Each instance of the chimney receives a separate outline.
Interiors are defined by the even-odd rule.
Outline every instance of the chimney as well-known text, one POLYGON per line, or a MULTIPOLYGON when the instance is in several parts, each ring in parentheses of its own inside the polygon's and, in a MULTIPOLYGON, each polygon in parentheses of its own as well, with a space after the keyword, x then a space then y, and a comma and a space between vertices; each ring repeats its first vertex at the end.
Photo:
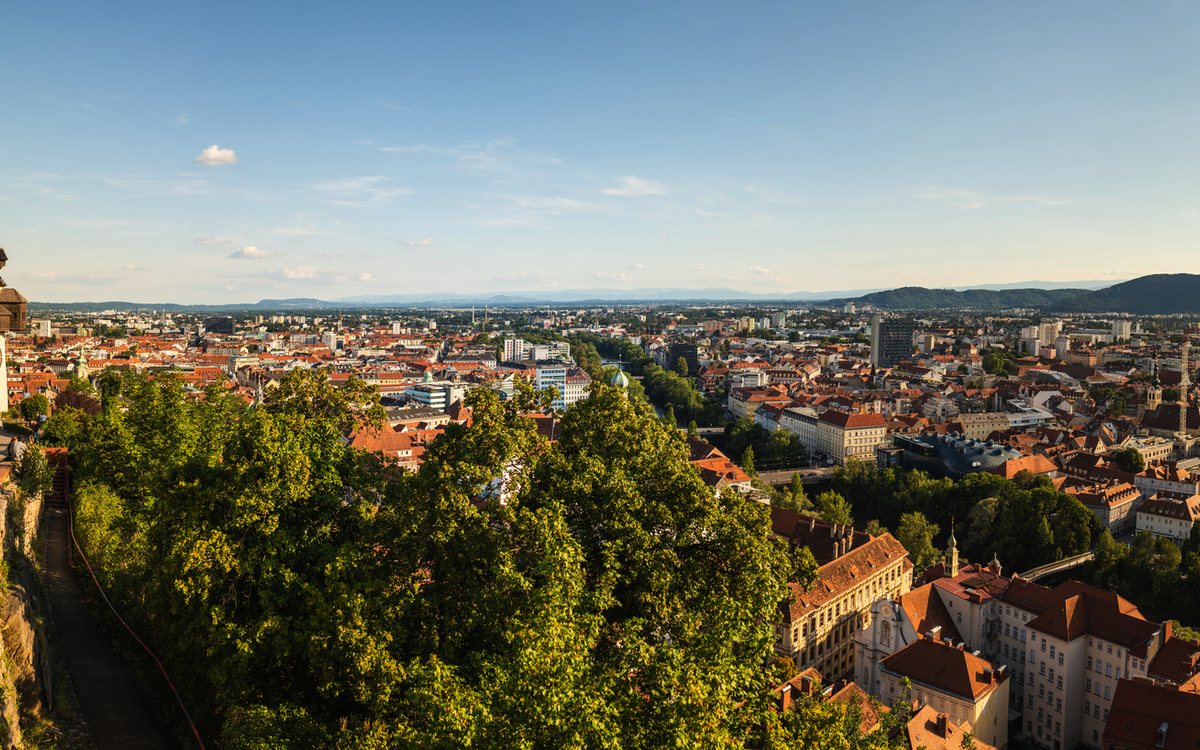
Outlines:
POLYGON ((930 637, 934 640, 940 640, 942 627, 940 625, 933 628, 930 632, 930 637))
POLYGON ((780 703, 782 711, 786 712, 791 707, 792 701, 792 684, 784 684, 781 691, 780 703))
POLYGON ((937 724, 937 734, 943 738, 947 738, 947 728, 948 716, 943 713, 939 713, 936 720, 937 724))
POLYGON ((983 673, 984 681, 988 684, 994 684, 995 680, 995 676, 993 670, 989 668, 984 668, 983 673))

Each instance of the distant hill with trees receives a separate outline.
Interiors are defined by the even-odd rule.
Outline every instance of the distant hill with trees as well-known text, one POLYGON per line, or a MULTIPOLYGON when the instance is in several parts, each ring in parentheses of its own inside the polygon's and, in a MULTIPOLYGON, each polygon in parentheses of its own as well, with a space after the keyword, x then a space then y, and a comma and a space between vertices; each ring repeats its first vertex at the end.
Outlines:
POLYGON ((1180 273, 1176 274, 1152 274, 1114 285, 1107 288, 1049 302, 1043 306, 1048 312, 1121 312, 1150 315, 1161 314, 1200 313, 1200 275, 1180 273))
POLYGON ((830 301, 834 304, 853 302, 858 305, 868 304, 880 309, 901 310, 964 309, 1003 309, 1021 307, 1040 307, 1085 294, 1087 290, 1077 289, 1017 289, 995 290, 976 289, 961 291, 950 289, 932 289, 921 287, 904 287, 896 289, 872 293, 856 298, 830 301))

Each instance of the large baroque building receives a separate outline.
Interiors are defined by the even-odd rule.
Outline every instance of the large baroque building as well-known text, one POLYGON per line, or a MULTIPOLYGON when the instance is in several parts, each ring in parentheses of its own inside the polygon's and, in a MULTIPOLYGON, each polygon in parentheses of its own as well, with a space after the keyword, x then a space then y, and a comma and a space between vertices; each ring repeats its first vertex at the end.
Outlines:
POLYGON ((811 590, 806 591, 796 583, 791 584, 791 599, 781 605, 780 621, 776 626, 777 642, 775 648, 778 654, 790 657, 798 669, 815 668, 832 680, 855 670, 854 637, 863 616, 873 602, 882 597, 896 599, 908 592, 912 582, 912 565, 903 546, 888 533, 875 537, 847 526, 833 525, 778 508, 771 508, 774 535, 797 547, 808 547, 819 565, 819 577, 811 590))

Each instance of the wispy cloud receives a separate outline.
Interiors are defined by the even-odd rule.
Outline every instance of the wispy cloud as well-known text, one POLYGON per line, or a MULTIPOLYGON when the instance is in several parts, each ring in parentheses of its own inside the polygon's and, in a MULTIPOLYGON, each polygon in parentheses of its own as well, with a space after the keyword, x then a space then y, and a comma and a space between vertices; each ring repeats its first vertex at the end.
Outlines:
POLYGON ((227 238, 207 237, 199 238, 194 243, 198 245, 214 245, 231 244, 232 240, 227 238))
POLYGON ((1052 198, 1032 194, 1012 195, 994 195, 958 188, 931 186, 917 189, 913 194, 915 198, 944 204, 959 210, 972 210, 1006 204, 1024 204, 1042 207, 1071 204, 1069 200, 1052 198))
POLYGON ((374 105, 385 109, 409 112, 413 111, 411 108, 378 98, 366 99, 363 103, 374 105))
POLYGON ((562 160, 555 156, 518 148, 514 139, 509 137, 486 142, 467 142, 457 146, 433 146, 425 144, 380 147, 381 151, 402 155, 426 156, 452 160, 460 170, 490 177, 498 181, 530 178, 535 169, 548 166, 559 167, 563 166, 562 160))
POLYGON ((383 186, 389 178, 380 176, 372 176, 337 180, 311 185, 310 188, 323 196, 323 200, 333 204, 355 207, 377 206, 393 198, 414 193, 409 189, 383 186))
POLYGON ((72 226, 91 228, 116 227, 132 226, 133 223, 109 219, 82 219, 67 221, 66 223, 72 226))
POLYGON ((664 194, 669 190, 660 183, 641 179, 634 175, 621 177, 621 186, 604 190, 605 194, 620 196, 642 196, 664 194))
POLYGON ((630 274, 621 273, 614 274, 612 273, 600 273, 599 272, 590 274, 592 278, 601 279, 612 279, 620 281, 631 281, 635 278, 630 274))
POLYGON ((119 277, 107 275, 87 274, 48 272, 33 273, 27 277, 31 282, 41 283, 92 285, 104 285, 113 283, 119 277))
POLYGON ((775 273, 768 269, 764 268, 760 266, 755 266, 748 269, 751 273, 763 275, 772 275, 775 273))
POLYGON ((186 114, 180 114, 175 116, 157 115, 157 117, 168 120, 180 125, 187 125, 190 121, 190 115, 186 114))
POLYGON ((194 159, 192 163, 213 167, 222 166, 237 163, 237 158, 234 151, 230 149, 223 149, 215 144, 202 150, 199 156, 194 159))
POLYGON ((1195 216, 1200 214, 1200 210, 1196 209, 1193 209, 1181 212, 1181 215, 1186 216, 1195 216))
POLYGON ((242 259, 268 259, 277 257, 281 254, 274 251, 260 249, 254 246, 245 246, 236 251, 228 256, 229 258, 242 259))
POLYGON ((639 263, 640 264, 635 264, 632 268, 636 270, 642 270, 646 267, 644 265, 639 263))
POLYGON ((150 270, 149 267, 143 266, 136 266, 132 264, 126 264, 128 265, 122 266, 120 270, 127 271, 139 271, 150 270))
POLYGON ((313 228, 294 228, 281 227, 271 230, 276 233, 291 236, 331 235, 336 233, 331 231, 321 230, 313 228))
POLYGON ((424 240, 415 241, 403 240, 399 241, 399 245, 407 247, 427 247, 436 245, 436 241, 432 238, 422 239, 424 240))

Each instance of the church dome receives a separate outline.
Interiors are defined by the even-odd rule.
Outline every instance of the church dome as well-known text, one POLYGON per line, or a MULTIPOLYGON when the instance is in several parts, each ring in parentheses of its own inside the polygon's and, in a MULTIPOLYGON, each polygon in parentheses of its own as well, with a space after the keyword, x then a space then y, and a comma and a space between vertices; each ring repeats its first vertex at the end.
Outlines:
POLYGON ((611 381, 611 385, 621 388, 628 388, 630 381, 628 376, 623 371, 619 370, 613 377, 611 381))

